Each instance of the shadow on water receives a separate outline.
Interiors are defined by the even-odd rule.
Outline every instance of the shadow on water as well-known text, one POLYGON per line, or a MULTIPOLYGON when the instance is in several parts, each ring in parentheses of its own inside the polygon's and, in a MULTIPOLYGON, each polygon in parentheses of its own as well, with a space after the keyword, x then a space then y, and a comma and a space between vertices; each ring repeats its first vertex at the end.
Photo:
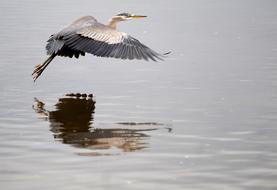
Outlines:
POLYGON ((91 150, 93 152, 84 152, 77 154, 87 156, 110 155, 121 154, 117 151, 124 152, 130 152, 140 150, 148 147, 147 139, 151 136, 146 132, 161 129, 167 129, 169 133, 171 128, 164 127, 162 123, 148 122, 139 123, 133 122, 120 122, 113 124, 113 128, 97 128, 93 127, 95 108, 96 103, 93 99, 91 95, 85 95, 81 96, 80 94, 69 94, 64 97, 59 99, 55 106, 56 109, 52 111, 47 110, 44 103, 36 98, 33 108, 38 114, 50 122, 50 131, 52 131, 55 139, 78 148, 83 148, 91 150))

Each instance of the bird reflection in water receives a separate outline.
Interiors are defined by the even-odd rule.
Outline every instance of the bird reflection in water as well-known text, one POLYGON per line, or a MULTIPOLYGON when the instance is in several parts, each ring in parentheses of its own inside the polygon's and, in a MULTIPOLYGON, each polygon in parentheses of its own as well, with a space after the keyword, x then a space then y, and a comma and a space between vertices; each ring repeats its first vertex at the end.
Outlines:
MULTIPOLYGON (((33 106, 34 110, 41 116, 50 122, 50 129, 53 133, 56 140, 61 141, 66 144, 69 144, 75 147, 88 149, 93 151, 78 153, 78 154, 87 156, 110 155, 119 154, 123 152, 130 152, 146 148, 148 144, 146 141, 150 136, 145 132, 159 129, 158 127, 163 124, 149 122, 149 123, 122 122, 113 124, 122 127, 104 128, 93 128, 93 119, 95 108, 95 102, 92 97, 92 95, 80 94, 69 94, 64 97, 59 99, 55 106, 56 110, 52 111, 47 110, 43 102, 35 98, 35 103, 33 106), (155 126, 155 128, 149 128, 149 126, 155 126)), ((170 132, 169 128, 166 129, 170 132)))

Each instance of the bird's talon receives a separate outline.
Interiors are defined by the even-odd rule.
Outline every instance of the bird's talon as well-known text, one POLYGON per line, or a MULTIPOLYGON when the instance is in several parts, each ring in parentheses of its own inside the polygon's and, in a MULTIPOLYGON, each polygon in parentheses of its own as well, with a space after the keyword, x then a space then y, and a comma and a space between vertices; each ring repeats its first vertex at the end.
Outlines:
POLYGON ((36 68, 41 67, 42 64, 39 64, 34 67, 36 68))

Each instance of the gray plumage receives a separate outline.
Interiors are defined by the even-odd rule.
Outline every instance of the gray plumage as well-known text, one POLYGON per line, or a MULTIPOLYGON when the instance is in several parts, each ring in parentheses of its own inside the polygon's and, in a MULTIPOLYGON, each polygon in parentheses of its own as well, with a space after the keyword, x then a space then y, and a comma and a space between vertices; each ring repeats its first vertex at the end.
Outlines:
POLYGON ((146 46, 136 39, 127 34, 116 30, 116 26, 117 22, 131 19, 132 18, 142 18, 146 16, 142 16, 132 15, 127 13, 123 13, 117 15, 111 19, 108 25, 100 24, 96 19, 91 16, 82 17, 71 24, 59 32, 50 36, 46 46, 47 54, 51 56, 43 63, 37 66, 32 74, 35 81, 49 64, 56 56, 63 56, 72 58, 73 56, 77 58, 81 55, 83 56, 87 53, 102 57, 108 57, 124 59, 140 59, 156 61, 158 60, 162 60, 163 55, 160 54, 152 50, 146 46))

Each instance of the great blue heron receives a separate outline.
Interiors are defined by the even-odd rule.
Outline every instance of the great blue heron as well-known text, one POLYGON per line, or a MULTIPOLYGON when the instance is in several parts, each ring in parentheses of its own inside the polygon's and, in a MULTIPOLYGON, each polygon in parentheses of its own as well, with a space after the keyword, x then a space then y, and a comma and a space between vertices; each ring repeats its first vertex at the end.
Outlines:
POLYGON ((162 60, 163 55, 152 50, 131 36, 125 33, 116 30, 117 24, 118 22, 138 18, 143 18, 147 16, 128 14, 130 13, 121 13, 111 18, 108 24, 106 25, 99 23, 93 16, 85 16, 78 19, 68 26, 59 32, 51 35, 46 46, 47 54, 51 56, 43 63, 36 66, 32 74, 34 81, 38 78, 53 59, 58 55, 72 58, 74 55, 77 59, 80 55, 84 56, 86 53, 90 53, 96 56, 105 57, 109 57, 125 59, 142 59, 147 60, 149 59, 154 61, 158 60, 162 60))

